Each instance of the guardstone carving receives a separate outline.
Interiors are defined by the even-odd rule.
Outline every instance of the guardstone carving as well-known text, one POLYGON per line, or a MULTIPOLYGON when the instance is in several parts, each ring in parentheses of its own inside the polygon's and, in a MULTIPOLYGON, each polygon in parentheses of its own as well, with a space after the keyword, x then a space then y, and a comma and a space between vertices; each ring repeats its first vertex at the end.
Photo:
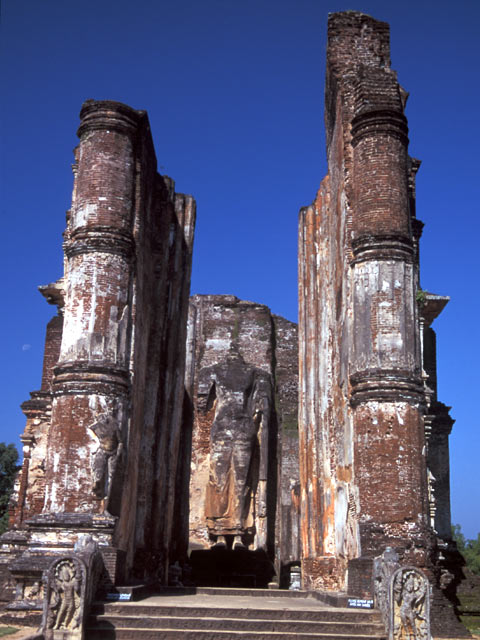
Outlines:
POLYGON ((386 627, 389 640, 430 640, 430 611, 431 589, 428 579, 419 569, 411 566, 400 566, 398 554, 388 546, 382 555, 374 559, 374 583, 375 605, 381 612, 383 621, 386 627))
POLYGON ((391 636, 392 640, 430 640, 430 585, 425 575, 419 570, 413 567, 403 567, 395 572, 391 580, 392 615, 391 636))
POLYGON ((71 557, 64 557, 54 561, 47 572, 46 581, 46 594, 44 615, 46 620, 45 629, 46 638, 55 638, 57 630, 73 632, 79 631, 68 636, 73 638, 80 637, 84 611, 86 579, 87 572, 85 564, 79 558, 71 557))
POLYGON ((392 576, 400 567, 398 554, 390 547, 387 547, 382 555, 374 559, 374 570, 373 568, 375 605, 381 611, 383 622, 388 629, 390 622, 390 584, 392 576))

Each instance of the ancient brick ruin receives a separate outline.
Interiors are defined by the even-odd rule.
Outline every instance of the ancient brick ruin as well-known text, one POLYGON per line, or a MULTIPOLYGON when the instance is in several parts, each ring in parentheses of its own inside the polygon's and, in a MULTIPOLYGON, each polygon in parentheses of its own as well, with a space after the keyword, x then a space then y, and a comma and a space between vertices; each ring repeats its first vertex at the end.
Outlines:
MULTIPOLYGON (((236 551, 249 549, 257 551, 252 563, 270 559, 278 580, 288 586, 290 567, 300 563, 299 532, 299 488, 297 398, 298 363, 297 328, 295 324, 272 314, 266 306, 239 300, 233 296, 196 296, 191 299, 187 348, 187 388, 193 401, 193 428, 190 491, 190 545, 193 550, 212 547, 212 553, 192 553, 191 562, 195 571, 196 562, 209 567, 208 578, 210 585, 221 579, 212 573, 210 557, 224 564, 239 555, 218 554, 222 547, 236 551)), ((262 580, 250 566, 248 554, 244 555, 235 577, 239 586, 259 586, 262 580)), ((264 587, 269 581, 263 576, 264 587)))
POLYGON ((47 326, 42 386, 21 406, 28 420, 23 437, 24 461, 12 507, 11 529, 1 538, 0 573, 11 610, 23 615, 43 609, 47 628, 64 628, 55 594, 82 577, 82 594, 90 570, 108 594, 128 583, 296 588, 301 569, 303 589, 326 594, 336 603, 346 594, 387 603, 387 577, 400 590, 433 588, 432 613, 445 634, 457 625, 451 602, 461 575, 459 559, 450 536, 448 438, 453 422, 437 395, 434 321, 449 299, 422 291, 419 276, 419 241, 423 226, 415 212, 415 177, 421 162, 408 156, 408 127, 404 112, 407 95, 390 66, 388 25, 354 11, 329 16, 325 112, 328 170, 314 203, 300 212, 299 257, 299 327, 271 313, 266 306, 225 295, 189 295, 195 209, 193 197, 175 193, 173 180, 158 174, 147 114, 116 102, 91 100, 83 104, 75 154, 73 195, 64 236, 65 276, 40 290, 59 311, 47 326))
POLYGON ((42 387, 22 407, 28 419, 23 437, 24 459, 12 522, 14 530, 3 539, 16 559, 12 565, 17 581, 17 599, 26 600, 31 591, 37 594, 46 556, 75 543, 80 533, 88 532, 100 542, 112 585, 133 576, 147 577, 149 571, 163 580, 172 561, 186 558, 187 513, 182 524, 178 515, 183 482, 188 487, 188 474, 181 462, 182 418, 186 329, 195 210, 193 198, 175 193, 173 181, 158 174, 147 114, 118 103, 88 101, 83 105, 79 130, 80 143, 75 152, 73 197, 64 236, 65 272, 61 281, 41 288, 48 301, 58 306, 58 314, 47 327, 42 387), (49 553, 38 554, 39 544, 49 553), (183 527, 184 537, 178 535, 178 526, 183 527))
MULTIPOLYGON (((322 182, 314 203, 300 212, 299 250, 300 440, 302 567, 306 589, 345 591, 367 596, 372 594, 372 560, 390 546, 400 551, 400 563, 422 568, 438 590, 455 581, 453 567, 441 566, 449 547, 448 434, 452 424, 447 407, 437 402, 433 331, 428 327, 449 299, 428 294, 420 289, 418 244, 423 225, 415 216, 415 178, 420 162, 408 155, 408 128, 404 111, 408 95, 390 67, 389 26, 355 11, 329 15, 325 104, 328 174, 322 182), (432 523, 443 540, 437 541, 432 523)), ((442 597, 435 591, 436 602, 441 609, 442 597)))

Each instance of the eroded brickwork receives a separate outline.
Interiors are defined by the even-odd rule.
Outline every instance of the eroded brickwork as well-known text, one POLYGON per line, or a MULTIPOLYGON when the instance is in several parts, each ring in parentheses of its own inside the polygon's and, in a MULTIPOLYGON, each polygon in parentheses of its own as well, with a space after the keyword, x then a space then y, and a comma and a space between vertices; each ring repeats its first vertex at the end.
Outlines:
POLYGON ((23 407, 28 423, 24 434, 25 458, 13 523, 24 532, 26 545, 42 540, 51 547, 74 544, 80 530, 88 529, 102 546, 113 581, 130 577, 167 579, 169 562, 184 561, 187 548, 186 526, 174 531, 174 511, 180 512, 175 521, 188 521, 188 506, 178 501, 188 485, 188 471, 181 458, 190 456, 187 449, 181 449, 186 330, 195 211, 193 197, 175 193, 173 180, 158 174, 147 114, 116 102, 88 101, 82 107, 74 169, 74 189, 64 237, 65 271, 62 281, 40 288, 49 301, 59 306, 61 312, 48 324, 42 386, 23 407))
POLYGON ((264 565, 251 565, 267 584, 276 571, 281 586, 289 586, 289 568, 301 562, 304 588, 371 597, 373 559, 392 545, 403 563, 423 569, 434 588, 433 612, 438 635, 459 633, 443 592, 453 599, 458 578, 456 549, 450 538, 448 438, 453 422, 437 395, 434 320, 449 299, 420 290, 419 243, 423 225, 416 217, 415 181, 420 162, 408 155, 408 127, 404 112, 407 95, 389 64, 389 26, 354 11, 329 16, 325 112, 328 170, 313 204, 300 212, 299 257, 299 344, 296 325, 271 313, 267 307, 230 296, 195 296, 188 302, 195 210, 193 198, 176 193, 173 181, 158 174, 147 114, 111 101, 87 101, 82 107, 71 210, 66 214, 64 277, 40 290, 59 311, 47 327, 42 385, 22 406, 28 422, 23 436, 24 460, 11 521, 13 529, 2 538, 0 579, 13 588, 4 569, 8 565, 16 581, 16 599, 26 609, 37 606, 42 594, 41 575, 54 554, 74 545, 82 531, 91 534, 100 547, 111 584, 133 579, 168 581, 168 566, 186 561, 188 541, 197 553, 217 542, 238 548, 237 561, 258 549, 264 565))
POLYGON ((22 522, 32 516, 40 513, 43 509, 45 492, 45 462, 46 458, 48 434, 51 422, 53 370, 59 359, 63 327, 63 281, 39 288, 50 304, 57 304, 58 314, 52 318, 47 326, 46 331, 42 377, 42 382, 40 390, 31 393, 31 398, 22 404, 22 409, 27 419, 26 428, 21 437, 23 448, 23 462, 18 484, 18 492, 13 496, 10 521, 10 526, 21 526, 22 522))
POLYGON ((448 497, 448 478, 442 470, 448 467, 447 419, 432 399, 428 375, 435 387, 433 367, 426 371, 421 346, 429 337, 419 313, 425 308, 419 283, 418 244, 423 224, 415 218, 415 178, 420 162, 408 156, 408 127, 404 112, 407 95, 390 66, 389 26, 355 11, 329 15, 325 106, 328 170, 313 204, 300 212, 299 259, 300 420, 301 522, 304 587, 325 590, 347 590, 365 597, 372 594, 371 559, 390 545, 400 552, 401 562, 425 569, 434 585, 440 586, 442 572, 435 558, 439 556, 434 533, 444 535, 448 497), (425 414, 430 405, 430 423, 436 421, 435 436, 430 436, 429 464, 438 474, 437 515, 431 521, 433 481, 427 482, 425 414))
POLYGON ((205 296, 195 295, 190 304, 187 367, 187 385, 193 400, 193 426, 190 495, 190 543, 193 548, 206 548, 217 541, 217 536, 240 536, 243 544, 252 549, 264 549, 277 561, 278 569, 299 560, 299 487, 297 409, 297 329, 295 324, 272 314, 264 305, 239 300, 233 296, 205 296))

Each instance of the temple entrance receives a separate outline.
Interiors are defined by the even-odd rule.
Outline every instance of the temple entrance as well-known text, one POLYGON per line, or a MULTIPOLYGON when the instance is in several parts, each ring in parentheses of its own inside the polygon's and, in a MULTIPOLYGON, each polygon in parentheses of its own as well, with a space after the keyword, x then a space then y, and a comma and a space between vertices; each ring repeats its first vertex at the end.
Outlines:
POLYGON ((233 549, 226 546, 215 546, 207 550, 193 550, 190 555, 190 563, 192 570, 192 581, 197 586, 239 588, 268 588, 268 584, 272 581, 275 575, 274 565, 264 550, 258 550, 252 551, 245 548, 237 548, 233 549))

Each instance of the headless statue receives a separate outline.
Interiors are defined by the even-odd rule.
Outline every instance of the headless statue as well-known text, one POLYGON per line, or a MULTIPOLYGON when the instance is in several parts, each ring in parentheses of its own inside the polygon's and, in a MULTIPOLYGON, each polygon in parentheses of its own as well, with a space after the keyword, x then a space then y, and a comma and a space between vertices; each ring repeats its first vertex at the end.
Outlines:
POLYGON ((214 408, 214 417, 210 434, 210 470, 206 494, 205 513, 210 538, 215 544, 226 544, 225 535, 234 535, 233 548, 243 547, 242 538, 246 534, 256 534, 256 547, 264 547, 266 543, 266 494, 268 439, 268 426, 270 417, 271 391, 270 375, 261 370, 246 364, 240 356, 232 355, 225 362, 202 370, 203 387, 208 391, 207 410, 214 408))
POLYGON ((113 513, 116 507, 114 498, 113 485, 119 461, 122 456, 123 445, 121 440, 121 436, 118 412, 113 414, 105 413, 99 415, 97 421, 89 428, 94 432, 98 439, 98 447, 91 460, 92 474, 92 487, 93 493, 97 499, 101 501, 103 511, 109 513, 113 513))

